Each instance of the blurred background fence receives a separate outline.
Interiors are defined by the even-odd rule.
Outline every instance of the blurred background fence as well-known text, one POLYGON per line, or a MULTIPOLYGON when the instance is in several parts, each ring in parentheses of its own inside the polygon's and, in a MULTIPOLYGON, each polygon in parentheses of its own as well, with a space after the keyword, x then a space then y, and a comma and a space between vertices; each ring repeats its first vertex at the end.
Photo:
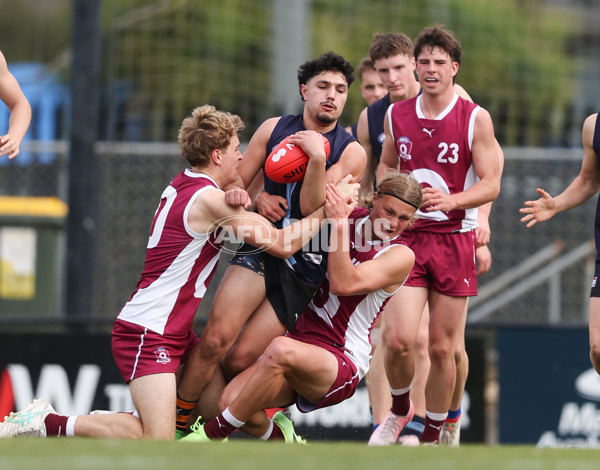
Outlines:
MULTIPOLYGON (((175 143, 180 121, 197 105, 208 103, 241 115, 247 125, 242 137, 245 142, 265 118, 302 109, 296 76, 299 64, 329 49, 339 53, 355 64, 366 54, 374 32, 403 31, 413 38, 424 26, 438 21, 454 31, 463 44, 463 61, 458 80, 492 115, 498 139, 507 154, 501 194, 492 211, 492 270, 480 279, 480 296, 471 302, 470 322, 482 325, 585 325, 594 254, 593 239, 594 200, 528 231, 519 222, 518 210, 525 200, 535 198, 537 186, 557 195, 578 174, 581 163, 581 126, 586 116, 600 109, 598 87, 600 44, 600 1, 519 0, 372 0, 368 2, 351 0, 98 0, 102 67, 99 92, 97 139, 88 171, 93 172, 94 198, 78 202, 86 207, 82 222, 93 235, 87 247, 90 291, 71 290, 65 281, 68 264, 59 260, 52 270, 58 295, 43 309, 0 289, 0 321, 4 327, 32 328, 41 325, 106 329, 134 289, 141 271, 150 223, 163 189, 184 166, 175 143), (74 314, 65 310, 67 296, 86 296, 89 309, 74 314)), ((70 153, 72 125, 72 45, 82 38, 70 32, 78 20, 70 0, 0 0, 0 47, 33 107, 33 122, 17 159, 0 158, 0 197, 55 198, 71 206, 69 187, 79 177, 71 171, 76 160, 91 156, 70 153)), ((0 211, 0 282, 9 275, 3 258, 11 258, 8 231, 15 218, 0 211)), ((341 120, 344 125, 354 122, 364 104, 355 83, 341 120)), ((72 245, 67 235, 67 220, 59 218, 54 228, 60 233, 51 249, 68 258, 72 245)), ((25 223, 37 230, 38 238, 47 237, 39 228, 45 217, 33 215, 25 223)), ((0 103, 0 134, 7 128, 8 112, 0 103)))

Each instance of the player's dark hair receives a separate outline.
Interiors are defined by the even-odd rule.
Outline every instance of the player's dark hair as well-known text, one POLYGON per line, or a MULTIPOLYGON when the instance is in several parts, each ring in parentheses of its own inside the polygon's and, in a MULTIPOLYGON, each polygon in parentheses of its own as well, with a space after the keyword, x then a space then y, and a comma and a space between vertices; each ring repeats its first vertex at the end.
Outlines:
POLYGON ((452 32, 444 28, 443 25, 435 24, 425 28, 417 37, 415 41, 414 52, 414 56, 417 61, 420 54, 424 48, 431 49, 437 47, 447 52, 453 62, 461 63, 462 49, 460 41, 456 38, 452 32))
POLYGON ((226 150, 229 146, 234 135, 238 134, 244 127, 244 123, 238 115, 217 110, 214 106, 204 105, 194 109, 189 117, 185 118, 178 133, 178 139, 182 158, 189 162, 191 166, 204 167, 210 160, 212 151, 216 149, 226 150))
POLYGON ((374 64, 378 60, 399 55, 404 55, 412 58, 413 50, 413 44, 410 38, 403 33, 375 33, 369 49, 369 55, 374 64))
POLYGON ((315 59, 307 61, 298 68, 298 81, 300 90, 300 94, 302 97, 301 86, 306 85, 309 80, 315 76, 328 71, 333 71, 342 73, 349 88, 354 79, 354 68, 351 63, 346 60, 341 56, 331 51, 328 51, 315 59))
POLYGON ((375 71, 375 69, 372 61, 370 57, 365 57, 361 59, 356 68, 356 74, 362 82, 363 74, 368 71, 375 71))

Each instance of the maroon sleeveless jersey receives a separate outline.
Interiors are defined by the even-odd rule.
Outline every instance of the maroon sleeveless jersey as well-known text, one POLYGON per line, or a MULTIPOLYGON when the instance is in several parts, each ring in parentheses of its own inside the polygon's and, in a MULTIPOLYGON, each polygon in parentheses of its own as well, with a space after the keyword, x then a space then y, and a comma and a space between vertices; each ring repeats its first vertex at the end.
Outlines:
MULTIPOLYGON (((408 171, 422 186, 439 188, 447 194, 452 194, 465 191, 475 184, 478 180, 472 164, 471 151, 475 118, 480 106, 461 98, 455 93, 453 100, 443 112, 434 119, 426 119, 421 111, 421 96, 392 104, 388 109, 387 116, 393 140, 402 171, 408 171)), ((419 217, 411 231, 427 231, 441 233, 470 231, 477 228, 477 208, 462 210, 426 212, 416 211, 419 217)))
POLYGON ((119 314, 118 319, 143 326, 160 334, 178 335, 185 336, 191 330, 194 316, 213 275, 219 258, 223 238, 219 236, 221 229, 202 234, 192 231, 187 222, 187 218, 190 208, 198 196, 206 190, 220 190, 213 179, 203 173, 195 173, 188 169, 178 175, 164 191, 154 218, 148 243, 144 268, 136 290, 119 314))

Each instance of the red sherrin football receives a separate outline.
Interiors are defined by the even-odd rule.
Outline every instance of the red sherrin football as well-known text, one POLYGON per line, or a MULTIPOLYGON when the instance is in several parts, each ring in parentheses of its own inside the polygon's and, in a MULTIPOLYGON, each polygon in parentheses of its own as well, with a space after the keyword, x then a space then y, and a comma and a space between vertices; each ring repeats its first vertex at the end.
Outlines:
MULTIPOLYGON (((304 177, 309 158, 304 152, 300 146, 289 143, 287 137, 277 145, 266 159, 265 166, 265 174, 272 180, 279 183, 291 183, 301 181, 304 177)), ((330 145, 328 139, 323 135, 325 153, 328 158, 330 151, 330 145)))

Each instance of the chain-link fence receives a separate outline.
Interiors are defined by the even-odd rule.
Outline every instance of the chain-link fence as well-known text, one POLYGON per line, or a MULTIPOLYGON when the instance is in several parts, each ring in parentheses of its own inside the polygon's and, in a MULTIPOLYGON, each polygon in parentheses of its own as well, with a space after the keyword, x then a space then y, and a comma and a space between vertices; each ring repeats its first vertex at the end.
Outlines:
MULTIPOLYGON (((471 321, 478 323, 561 324, 585 324, 590 280, 594 201, 528 230, 517 221, 523 200, 535 198, 538 185, 556 195, 578 174, 581 162, 581 126, 585 117, 600 108, 600 96, 597 92, 600 4, 584 0, 495 1, 491 0, 227 0, 201 3, 195 0, 101 0, 102 79, 99 142, 96 147, 94 200, 87 201, 93 230, 93 300, 90 312, 81 312, 81 318, 113 319, 134 288, 142 268, 149 227, 162 190, 183 167, 174 142, 181 121, 195 106, 207 103, 241 115, 248 126, 242 138, 246 141, 264 119, 301 108, 295 73, 300 63, 331 49, 355 64, 366 54, 374 32, 402 31, 414 38, 425 25, 441 21, 463 42, 463 60, 458 80, 493 117, 497 136, 507 155, 501 194, 492 211, 493 270, 480 278, 481 298, 472 302, 471 321)), ((0 160, 0 196, 55 196, 68 203, 69 182, 78 176, 69 173, 69 160, 82 157, 68 154, 69 118, 69 34, 59 10, 69 13, 71 0, 28 0, 15 7, 7 0, 0 0, 0 26, 9 31, 13 24, 29 34, 26 42, 16 32, 1 45, 11 70, 17 75, 17 62, 36 62, 36 68, 25 67, 17 77, 32 104, 34 117, 22 154, 14 161, 0 160)), ((352 85, 341 123, 352 124, 364 106, 358 85, 352 85)), ((8 113, 0 102, 0 134, 7 127, 8 113)), ((12 314, 1 310, 0 321, 12 314)))
POLYGON ((565 189, 580 171, 583 152, 577 149, 540 149, 506 148, 506 158, 500 196, 494 203, 491 216, 492 236, 490 246, 493 256, 493 263, 491 271, 479 278, 480 293, 484 294, 491 288, 494 294, 484 299, 472 302, 471 321, 510 324, 534 324, 543 325, 553 323, 573 325, 587 325, 587 309, 593 271, 594 248, 590 243, 594 236, 595 198, 579 207, 557 215, 552 219, 528 229, 519 220, 522 216, 519 211, 525 201, 538 199, 536 188, 542 188, 554 195, 565 189), (482 310, 486 302, 496 305, 493 311, 482 310), (555 266, 560 259, 560 266, 555 266))
MULTIPOLYGON (((542 187, 555 196, 579 173, 582 152, 576 149, 541 149, 507 148, 501 195, 493 206, 491 219, 493 264, 490 272, 479 278, 480 291, 486 295, 485 300, 473 299, 471 311, 472 321, 478 324, 569 325, 583 325, 587 323, 587 307, 594 253, 592 245, 595 201, 590 201, 575 209, 555 216, 552 220, 529 229, 519 222, 519 210, 525 200, 537 198, 536 187, 542 187), (562 256, 564 261, 557 268, 556 263, 562 256), (585 251, 578 257, 576 250, 585 251)), ((90 210, 90 218, 95 220, 93 254, 93 294, 92 311, 84 316, 111 321, 134 290, 142 268, 150 225, 164 187, 185 167, 175 144, 138 144, 100 143, 96 146, 98 155, 96 200, 90 210)), ((0 189, 5 190, 13 185, 19 186, 21 194, 50 196, 62 194, 60 181, 66 181, 68 168, 66 153, 59 153, 53 164, 22 167, 13 162, 0 168, 0 189)), ((201 316, 205 315, 211 300, 203 304, 201 316)), ((213 292, 220 276, 217 275, 209 292, 213 292)), ((2 312, 13 318, 11 312, 2 312)))

